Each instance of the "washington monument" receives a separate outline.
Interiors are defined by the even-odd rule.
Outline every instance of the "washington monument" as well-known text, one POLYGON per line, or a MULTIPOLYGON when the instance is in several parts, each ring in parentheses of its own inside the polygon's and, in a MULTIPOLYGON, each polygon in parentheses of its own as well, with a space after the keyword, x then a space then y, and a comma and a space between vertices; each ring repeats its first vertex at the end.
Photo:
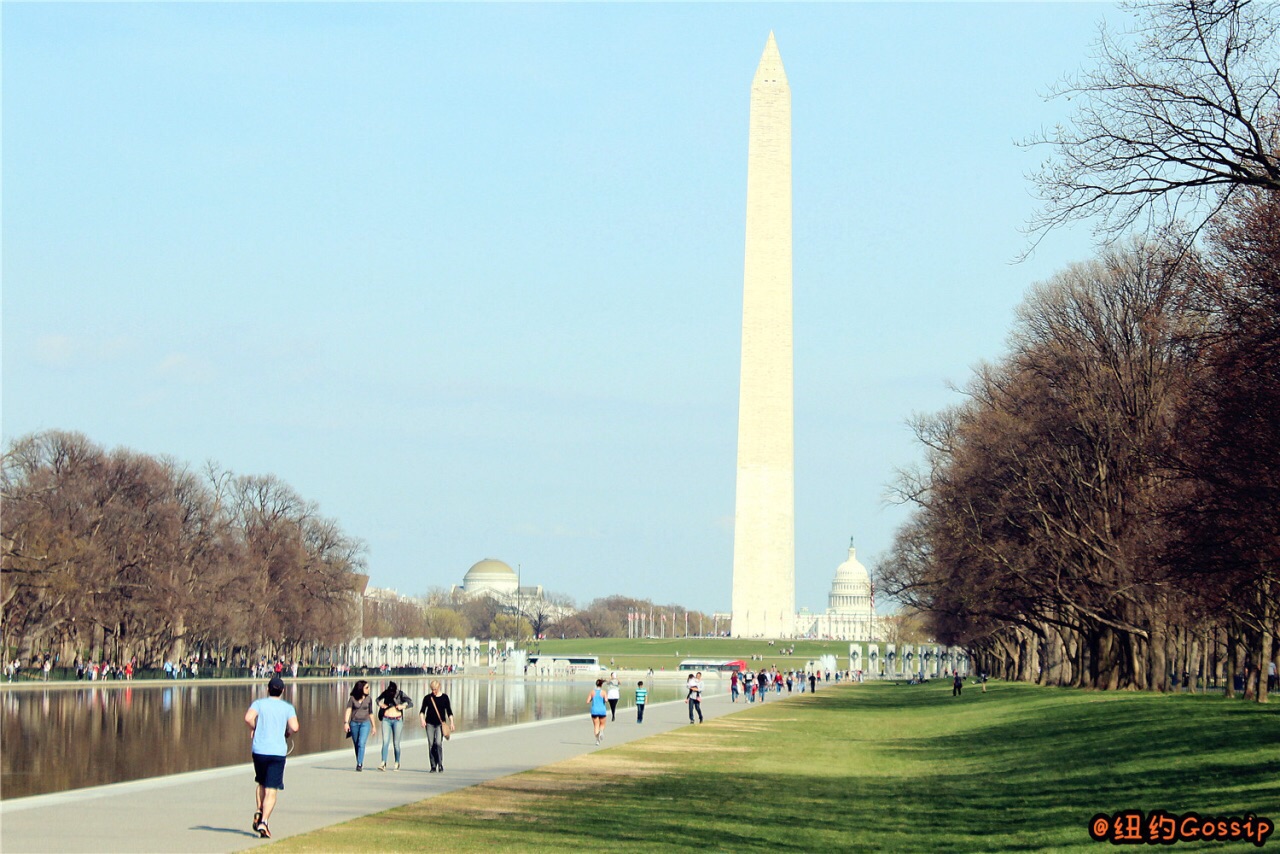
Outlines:
POLYGON ((792 291, 791 106, 790 90, 774 36, 770 33, 751 86, 749 131, 743 313, 732 601, 732 635, 742 637, 787 637, 793 633, 795 609, 792 291))

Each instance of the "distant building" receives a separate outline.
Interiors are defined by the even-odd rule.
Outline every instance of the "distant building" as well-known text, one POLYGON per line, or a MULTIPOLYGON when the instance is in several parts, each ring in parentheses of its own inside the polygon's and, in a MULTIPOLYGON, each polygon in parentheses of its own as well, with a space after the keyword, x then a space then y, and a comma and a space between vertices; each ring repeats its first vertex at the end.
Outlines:
POLYGON ((539 585, 521 586, 518 573, 503 561, 491 558, 486 558, 474 564, 465 574, 462 585, 455 585, 452 589, 452 594, 467 597, 486 596, 494 600, 508 613, 520 613, 526 616, 538 613, 551 615, 556 620, 573 613, 572 609, 552 604, 546 600, 543 587, 539 585))
POLYGON ((878 640, 881 633, 875 616, 873 586, 868 570, 856 559, 856 551, 851 542, 847 559, 837 567, 829 596, 829 606, 824 614, 815 615, 803 610, 796 617, 796 634, 801 637, 824 638, 854 641, 878 640))
POLYGON ((455 585, 451 590, 456 594, 460 593, 468 597, 479 595, 485 595, 503 602, 509 598, 514 602, 517 596, 541 599, 543 595, 543 589, 540 585, 520 587, 518 573, 503 561, 491 558, 485 558, 472 566, 465 574, 462 585, 455 585))

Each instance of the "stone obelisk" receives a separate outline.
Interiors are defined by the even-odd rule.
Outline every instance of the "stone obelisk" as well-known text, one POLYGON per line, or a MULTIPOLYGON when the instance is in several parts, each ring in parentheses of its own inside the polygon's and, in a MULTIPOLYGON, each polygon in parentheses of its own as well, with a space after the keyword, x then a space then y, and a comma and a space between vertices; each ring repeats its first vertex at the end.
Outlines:
POLYGON ((731 631, 737 637, 788 637, 793 633, 795 612, 792 288, 791 111, 790 90, 774 37, 771 32, 751 86, 749 134, 745 257, 731 631))

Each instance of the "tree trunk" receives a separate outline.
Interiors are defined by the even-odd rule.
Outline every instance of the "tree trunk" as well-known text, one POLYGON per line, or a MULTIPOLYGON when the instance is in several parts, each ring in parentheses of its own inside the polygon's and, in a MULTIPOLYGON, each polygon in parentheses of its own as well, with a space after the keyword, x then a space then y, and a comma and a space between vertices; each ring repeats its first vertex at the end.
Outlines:
POLYGON ((1034 683, 1039 679, 1039 647, 1038 638, 1026 630, 1020 630, 1021 642, 1020 646, 1021 656, 1021 663, 1018 676, 1019 681, 1034 683))
POLYGON ((1264 704, 1268 702, 1268 666, 1272 659, 1271 657, 1273 638, 1269 622, 1261 634, 1261 638, 1258 650, 1258 660, 1260 664, 1258 672, 1257 702, 1264 704))
POLYGON ((1202 654, 1201 675, 1202 680, 1201 689, 1202 693, 1208 694, 1211 660, 1211 650, 1210 641, 1211 635, 1206 631, 1203 638, 1201 656, 1202 654))
POLYGON ((1126 633, 1121 635, 1122 647, 1125 653, 1129 672, 1123 686, 1127 690, 1141 690, 1147 683, 1147 651, 1143 648, 1150 643, 1140 636, 1134 634, 1126 633))
POLYGON ((1234 633, 1233 629, 1229 628, 1226 635, 1226 659, 1225 698, 1235 698, 1235 679, 1240 670, 1239 642, 1234 633))
POLYGON ((1067 657, 1065 644, 1059 629, 1053 626, 1047 626, 1045 630, 1045 641, 1044 664, 1041 674, 1040 684, 1058 686, 1066 684, 1067 657))
POLYGON ((1168 692, 1169 687, 1167 683, 1168 664, 1167 657, 1167 639, 1166 628, 1162 620, 1153 620, 1151 626, 1151 633, 1149 641, 1149 665, 1145 680, 1145 686, 1149 691, 1168 692))
POLYGON ((1271 596, 1271 585, 1269 580, 1264 578, 1259 585, 1259 595, 1262 628, 1257 657, 1258 665, 1258 674, 1257 703, 1268 703, 1268 682, 1270 666, 1273 662, 1273 618, 1275 614, 1275 605, 1271 596))
POLYGON ((1097 689, 1114 691, 1118 689, 1121 683, 1121 639, 1113 629, 1104 626, 1099 632, 1097 638, 1097 653, 1095 657, 1097 672, 1094 684, 1097 689))

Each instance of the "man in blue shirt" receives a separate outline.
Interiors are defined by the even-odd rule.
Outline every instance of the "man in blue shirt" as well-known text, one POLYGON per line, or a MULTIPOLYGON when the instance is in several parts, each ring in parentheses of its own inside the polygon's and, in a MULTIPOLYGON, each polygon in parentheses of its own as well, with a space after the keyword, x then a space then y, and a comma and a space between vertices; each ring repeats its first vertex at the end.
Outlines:
POLYGON ((283 789, 283 776, 288 747, 287 739, 300 730, 295 707, 281 698, 285 685, 278 675, 272 678, 268 686, 268 697, 254 700, 244 718, 252 733, 252 755, 257 786, 256 793, 256 808, 252 827, 263 839, 271 836, 267 821, 275 805, 278 791, 283 789))

